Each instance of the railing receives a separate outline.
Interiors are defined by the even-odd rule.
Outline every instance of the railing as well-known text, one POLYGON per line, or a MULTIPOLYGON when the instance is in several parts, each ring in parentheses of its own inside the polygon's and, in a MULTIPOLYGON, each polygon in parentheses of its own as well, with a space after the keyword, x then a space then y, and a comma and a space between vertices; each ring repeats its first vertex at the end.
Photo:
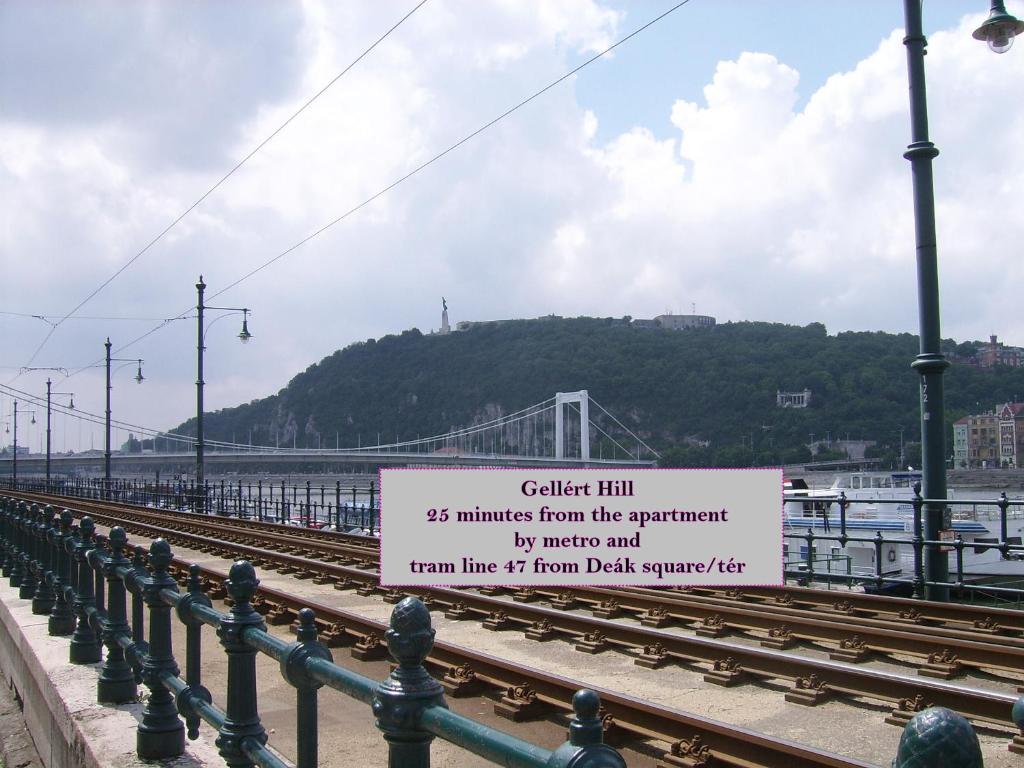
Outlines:
POLYGON ((379 496, 375 483, 371 481, 366 488, 343 487, 340 480, 332 486, 321 484, 315 487, 310 481, 300 484, 230 481, 206 482, 198 489, 193 481, 155 482, 136 480, 112 479, 108 485, 103 479, 55 478, 48 483, 42 478, 19 478, 16 489, 9 477, 0 480, 0 488, 63 495, 75 498, 113 501, 157 508, 194 511, 201 510, 211 514, 343 531, 358 530, 373 536, 378 531, 380 515, 379 496))
MULTIPOLYGON (((388 747, 388 768, 430 768, 430 744, 436 736, 508 768, 626 768, 619 752, 604 744, 599 696, 591 690, 575 693, 568 740, 552 751, 449 711, 441 686, 423 667, 435 635, 427 608, 417 598, 406 598, 396 606, 384 638, 398 667, 381 683, 332 664, 330 651, 318 641, 315 613, 307 607, 298 612, 297 641, 288 643, 266 632, 266 624, 252 604, 259 583, 253 566, 243 560, 232 565, 225 587, 232 605, 227 614, 216 611, 202 590, 198 565, 190 566, 184 595, 169 570, 173 557, 168 542, 158 538, 149 548, 135 547, 130 558, 125 530, 115 526, 106 539, 96 536, 93 521, 85 516, 77 526, 69 509, 56 516, 52 508, 0 497, 0 571, 31 605, 33 614, 47 615, 50 635, 71 636, 69 658, 73 664, 103 663, 97 683, 97 701, 110 705, 137 701, 137 685, 142 682, 150 691, 137 732, 137 755, 144 760, 172 759, 184 753, 185 737, 197 739, 201 721, 217 730, 216 746, 231 768, 289 768, 289 763, 271 747, 257 708, 256 654, 264 653, 280 663, 282 676, 296 689, 296 768, 315 768, 318 764, 318 689, 324 685, 370 705, 388 747), (201 682, 201 626, 213 626, 228 658, 226 708, 219 708, 201 682), (172 613, 186 626, 185 675, 182 679, 172 649, 172 613)), ((969 722, 958 714, 942 708, 930 708, 916 714, 905 727, 893 768, 937 768, 947 765, 951 746, 969 765, 982 767, 980 745, 969 722)), ((1024 755, 1024 701, 1014 706, 1013 720, 1022 733, 1014 737, 1009 749, 1024 755)))
MULTIPOLYGON (((784 535, 791 553, 795 543, 800 550, 800 556, 787 558, 784 570, 785 576, 801 582, 825 581, 850 584, 861 583, 868 589, 923 598, 926 587, 947 587, 960 597, 1010 602, 1019 605, 1024 597, 1024 561, 1016 572, 1010 567, 1004 577, 1008 583, 1018 582, 1019 586, 1002 586, 992 583, 970 583, 965 570, 965 553, 998 552, 1000 561, 1009 562, 1024 560, 1024 547, 1019 539, 1011 541, 1008 523, 1024 516, 1010 507, 1020 508, 1024 501, 1010 501, 1004 493, 992 500, 926 499, 920 495, 920 484, 915 484, 912 499, 877 498, 849 500, 843 491, 835 496, 808 495, 804 492, 786 493, 785 504, 804 504, 812 516, 800 517, 786 512, 784 535), (923 537, 923 510, 926 504, 945 507, 951 529, 953 520, 985 520, 998 523, 998 531, 993 537, 967 542, 959 532, 949 539, 931 540, 923 537), (870 505, 912 505, 912 516, 905 521, 910 525, 910 538, 886 536, 878 529, 873 536, 851 534, 851 522, 861 529, 873 519, 850 515, 851 506, 870 505), (854 563, 851 574, 834 573, 830 565, 824 570, 818 567, 820 558, 815 545, 821 542, 833 542, 844 548, 851 544, 866 544, 873 548, 873 563, 869 568, 854 563), (925 551, 937 549, 952 556, 949 581, 927 581, 924 572, 925 551), (909 577, 902 574, 903 550, 909 547, 912 560, 912 572, 909 577), (883 551, 896 553, 892 563, 883 557, 883 551), (833 513, 838 510, 838 521, 833 513)), ((887 520, 903 519, 894 513, 887 520)))
POLYGON ((331 663, 331 652, 318 641, 315 614, 308 608, 300 610, 296 642, 288 643, 266 632, 266 624, 252 604, 259 582, 253 567, 244 561, 234 563, 225 586, 232 602, 229 613, 217 612, 201 589, 198 566, 191 566, 185 594, 171 575, 172 549, 162 538, 152 543, 147 554, 137 546, 129 559, 125 530, 115 526, 105 540, 99 540, 89 516, 75 526, 69 509, 56 516, 52 508, 0 498, 0 570, 24 599, 32 599, 32 613, 49 616, 49 634, 71 636, 69 658, 74 665, 104 662, 96 685, 99 703, 121 704, 137 700, 137 683, 150 689, 137 734, 137 755, 144 760, 172 759, 184 753, 185 737, 197 739, 201 720, 217 730, 216 746, 231 767, 287 768, 290 764, 271 748, 257 709, 256 654, 264 653, 280 663, 283 677, 296 689, 296 766, 314 768, 318 763, 317 691, 324 685, 370 705, 387 745, 390 768, 428 768, 431 742, 437 736, 497 764, 524 768, 626 768, 619 753, 602 742, 603 729, 598 694, 585 689, 575 693, 568 741, 552 751, 447 710, 442 685, 429 675, 423 664, 434 643, 429 611, 417 598, 406 598, 395 607, 385 639, 398 667, 381 683, 331 663), (213 626, 227 656, 226 707, 219 708, 201 682, 201 626, 213 626), (182 679, 172 649, 172 613, 186 626, 185 675, 182 679))

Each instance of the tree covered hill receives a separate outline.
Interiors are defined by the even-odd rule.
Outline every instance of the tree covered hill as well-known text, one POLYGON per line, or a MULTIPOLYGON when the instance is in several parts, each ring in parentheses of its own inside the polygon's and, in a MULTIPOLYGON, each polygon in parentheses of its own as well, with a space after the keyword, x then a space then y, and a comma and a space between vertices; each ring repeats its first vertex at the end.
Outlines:
MULTIPOLYGON (((375 444, 378 431, 383 442, 442 433, 512 412, 550 397, 557 391, 585 390, 674 464, 738 466, 803 460, 810 436, 875 440, 884 445, 897 444, 901 427, 908 442, 919 439, 918 376, 909 366, 919 348, 915 335, 857 331, 829 336, 820 323, 804 327, 748 322, 681 331, 635 327, 625 319, 543 319, 481 324, 459 333, 425 336, 416 329, 348 346, 300 373, 279 394, 206 415, 206 439, 248 441, 250 433, 254 444, 308 447, 327 447, 375 444), (777 408, 776 391, 806 390, 813 392, 810 408, 777 408)), ((946 377, 947 422, 1024 395, 1024 369, 1005 368, 981 369, 954 363, 946 377)), ((195 435, 194 418, 173 431, 195 435)), ((954 341, 944 342, 948 356, 958 351, 954 341)))

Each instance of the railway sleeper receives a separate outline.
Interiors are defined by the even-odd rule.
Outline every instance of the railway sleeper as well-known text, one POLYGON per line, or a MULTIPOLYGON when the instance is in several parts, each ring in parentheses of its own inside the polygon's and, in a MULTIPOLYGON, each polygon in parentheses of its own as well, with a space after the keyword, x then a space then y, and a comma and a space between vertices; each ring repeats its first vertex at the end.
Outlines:
POLYGON ((541 718, 552 712, 554 708, 551 703, 541 698, 533 688, 527 683, 508 687, 499 701, 494 704, 494 714, 517 723, 541 718))
POLYGON ((352 657, 362 661, 366 661, 384 659, 387 655, 387 647, 382 641, 380 637, 374 634, 368 634, 358 638, 351 651, 352 657))
POLYGON ((485 688, 484 683, 478 678, 470 665, 462 664, 454 667, 450 667, 441 679, 441 683, 447 694, 455 698, 475 696, 485 688))
POLYGON ((486 617, 482 623, 483 628, 492 631, 500 631, 511 627, 515 624, 505 612, 500 610, 491 613, 486 617))
POLYGON ((815 673, 808 676, 798 677, 794 682, 794 686, 785 693, 785 701, 806 706, 813 706, 825 702, 829 697, 831 692, 827 683, 819 678, 815 673))
POLYGON ((712 669, 705 673, 703 677, 705 682, 723 687, 731 687, 748 682, 744 669, 731 657, 717 660, 713 663, 712 669))
POLYGON ((829 660, 838 661, 849 663, 859 663, 864 661, 871 657, 871 650, 864 641, 859 638, 855 634, 852 638, 840 640, 839 648, 829 651, 829 660))
POLYGON ((768 631, 768 636, 760 641, 761 646, 777 650, 786 650, 796 645, 797 639, 788 627, 784 625, 783 626, 772 628, 768 631))

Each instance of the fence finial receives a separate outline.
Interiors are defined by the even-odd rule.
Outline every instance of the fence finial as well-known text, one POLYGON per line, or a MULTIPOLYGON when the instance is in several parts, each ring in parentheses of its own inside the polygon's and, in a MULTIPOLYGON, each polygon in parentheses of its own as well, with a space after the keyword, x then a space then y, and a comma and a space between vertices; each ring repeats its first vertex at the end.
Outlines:
POLYGON ((229 577, 225 585, 235 604, 250 604, 260 582, 256 576, 255 569, 249 561, 241 560, 234 562, 229 571, 229 577))
POLYGON ((626 762, 615 749, 603 743, 603 722, 600 715, 601 703, 598 695, 594 690, 582 689, 575 694, 572 701, 574 712, 574 717, 569 726, 569 740, 565 742, 552 753, 547 765, 551 768, 626 768, 626 762))
POLYGON ((905 727, 900 739, 896 757, 892 764, 893 768, 938 768, 943 765, 952 768, 983 768, 983 760, 978 738, 971 725, 962 715, 943 707, 932 707, 914 715, 905 727))
POLYGON ((407 597, 396 605, 390 620, 390 628, 384 633, 389 650, 399 665, 378 687, 372 705, 377 727, 382 731, 389 745, 389 765, 407 768, 425 768, 430 765, 429 746, 434 737, 420 725, 422 714, 428 707, 446 707, 442 685, 430 676, 423 664, 433 645, 435 631, 431 626, 429 610, 416 597, 407 597))

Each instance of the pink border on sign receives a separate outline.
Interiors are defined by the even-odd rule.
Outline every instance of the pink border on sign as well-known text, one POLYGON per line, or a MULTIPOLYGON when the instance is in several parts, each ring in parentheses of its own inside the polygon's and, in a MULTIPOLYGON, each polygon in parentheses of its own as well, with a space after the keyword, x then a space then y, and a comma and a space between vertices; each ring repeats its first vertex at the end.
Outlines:
MULTIPOLYGON (((384 522, 384 491, 383 472, 390 470, 413 471, 477 471, 484 470, 523 471, 521 467, 378 467, 379 509, 378 523, 380 556, 382 560, 385 543, 384 522)), ((632 471, 707 472, 742 472, 765 471, 783 473, 783 467, 729 468, 717 467, 697 468, 621 467, 615 469, 632 471)), ((477 588, 481 587, 528 588, 532 585, 514 584, 416 584, 386 583, 379 581, 381 587, 402 587, 477 588)), ((688 586, 684 584, 667 584, 663 581, 654 584, 640 583, 588 585, 574 584, 542 584, 546 588, 570 588, 591 586, 601 588, 688 586)), ((785 551, 784 478, 780 477, 780 554, 785 551)), ((780 559, 780 581, 776 583, 744 584, 738 586, 776 588, 785 587, 785 561, 780 559)), ((610 471, 610 469, 591 467, 580 468, 558 467, 536 467, 545 471, 583 472, 588 471, 610 471)), ((701 584, 697 588, 713 588, 738 587, 735 583, 701 584)))

